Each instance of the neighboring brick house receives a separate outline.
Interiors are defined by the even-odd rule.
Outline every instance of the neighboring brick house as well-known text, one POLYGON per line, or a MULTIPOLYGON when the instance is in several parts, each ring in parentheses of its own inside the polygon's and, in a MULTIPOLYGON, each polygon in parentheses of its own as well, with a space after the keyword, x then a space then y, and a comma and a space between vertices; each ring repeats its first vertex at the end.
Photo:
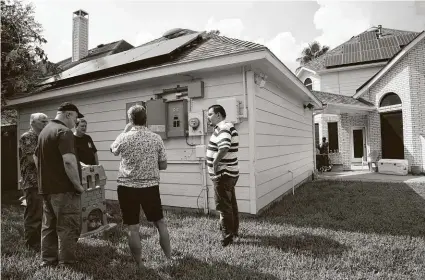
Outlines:
POLYGON ((331 159, 334 164, 342 164, 345 170, 350 170, 353 164, 364 162, 371 151, 377 151, 380 158, 403 158, 409 161, 409 171, 416 174, 425 171, 425 108, 425 49, 424 32, 419 33, 387 29, 380 27, 362 33, 301 68, 297 75, 312 91, 327 108, 316 112, 315 120, 316 128, 316 142, 323 137, 329 138, 331 159))
POLYGON ((415 174, 425 172, 425 144, 424 140, 425 134, 425 32, 424 31, 405 47, 380 71, 366 83, 358 89, 353 98, 363 98, 374 105, 375 110, 367 115, 368 139, 368 143, 369 149, 378 151, 381 157, 387 158, 386 153, 397 155, 397 152, 389 152, 388 149, 395 151, 399 149, 403 158, 408 160, 409 164, 409 171, 415 174), (387 126, 397 122, 397 117, 402 125, 400 143, 390 142, 391 137, 385 137, 385 130, 381 125, 387 126), (384 119, 395 120, 388 122, 384 119))

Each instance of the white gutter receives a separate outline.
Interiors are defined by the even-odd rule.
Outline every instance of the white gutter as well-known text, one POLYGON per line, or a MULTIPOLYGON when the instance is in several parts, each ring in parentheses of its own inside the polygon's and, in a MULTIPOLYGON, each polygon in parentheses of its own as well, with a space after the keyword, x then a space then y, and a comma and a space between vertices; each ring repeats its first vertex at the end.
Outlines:
POLYGON ((330 104, 330 106, 344 108, 352 110, 365 111, 374 111, 377 109, 374 107, 366 107, 355 105, 344 104, 336 103, 327 103, 327 108, 330 104))
POLYGON ((173 75, 177 75, 185 73, 214 68, 234 66, 238 64, 248 63, 260 60, 265 59, 267 55, 266 49, 254 50, 256 51, 226 55, 194 61, 161 66, 149 69, 142 70, 129 73, 123 73, 118 75, 72 85, 48 91, 38 94, 31 95, 23 98, 7 100, 7 107, 26 104, 33 102, 40 101, 48 99, 66 97, 77 94, 86 93, 92 91, 97 91, 111 87, 140 82, 155 78, 159 78, 173 75))
POLYGON ((316 72, 319 74, 324 74, 328 73, 346 71, 360 69, 376 67, 380 66, 384 66, 389 62, 385 61, 387 62, 380 62, 376 63, 366 64, 351 66, 343 66, 335 68, 320 70, 316 72))
MULTIPOLYGON (((205 191, 204 196, 204 214, 209 214, 209 206, 208 191, 207 178, 208 174, 208 170, 206 166, 206 158, 201 158, 200 161, 201 161, 201 165, 202 187, 204 190, 205 191)), ((204 146, 205 146, 206 129, 204 132, 201 136, 201 145, 204 146)), ((204 112, 202 109, 202 113, 204 116, 204 112)))

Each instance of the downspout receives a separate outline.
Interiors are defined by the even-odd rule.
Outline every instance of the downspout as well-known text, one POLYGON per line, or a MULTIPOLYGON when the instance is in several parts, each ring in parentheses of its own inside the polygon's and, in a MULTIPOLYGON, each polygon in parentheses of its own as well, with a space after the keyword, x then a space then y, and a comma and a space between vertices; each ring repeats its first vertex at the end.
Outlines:
MULTIPOLYGON (((208 194, 208 190, 207 181, 208 171, 206 167, 206 158, 202 158, 201 161, 202 176, 203 186, 202 186, 205 191, 204 194, 204 214, 209 214, 209 207, 208 194)), ((204 132, 201 136, 201 145, 204 146, 205 146, 205 140, 206 130, 204 130, 204 132)), ((204 114, 204 109, 202 112, 203 116, 204 114)))
POLYGON ((242 66, 242 70, 243 86, 243 101, 244 99, 243 113, 242 117, 246 119, 248 116, 248 110, 247 93, 247 81, 245 67, 246 66, 242 66))
POLYGON ((314 176, 315 178, 317 164, 316 161, 316 155, 317 157, 316 151, 315 134, 315 123, 314 119, 315 115, 313 110, 312 115, 312 120, 313 142, 313 160, 314 164, 313 169, 313 180, 315 179, 314 176))

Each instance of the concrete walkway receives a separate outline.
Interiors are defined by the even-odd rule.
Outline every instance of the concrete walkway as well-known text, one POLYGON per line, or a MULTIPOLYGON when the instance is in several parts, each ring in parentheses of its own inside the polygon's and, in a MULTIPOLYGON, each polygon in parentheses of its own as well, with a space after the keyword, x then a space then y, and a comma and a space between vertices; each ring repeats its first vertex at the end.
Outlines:
POLYGON ((367 170, 344 171, 340 171, 334 170, 336 171, 320 173, 318 175, 318 179, 325 180, 333 180, 356 181, 381 182, 389 182, 412 183, 420 183, 425 185, 425 176, 415 176, 409 174, 405 176, 393 175, 382 174, 373 172, 373 174, 367 170))

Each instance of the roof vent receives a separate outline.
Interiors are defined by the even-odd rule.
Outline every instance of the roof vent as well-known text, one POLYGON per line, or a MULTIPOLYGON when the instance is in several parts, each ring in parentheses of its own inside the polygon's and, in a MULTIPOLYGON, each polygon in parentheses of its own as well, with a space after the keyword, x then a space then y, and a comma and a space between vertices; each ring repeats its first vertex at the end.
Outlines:
POLYGON ((377 37, 380 38, 383 36, 382 31, 382 25, 378 25, 377 32, 377 37))
POLYGON ((104 44, 100 44, 96 47, 98 48, 102 48, 100 47, 106 46, 104 44))
POLYGON ((178 28, 174 28, 174 29, 169 30, 163 34, 163 37, 169 39, 171 39, 179 37, 185 35, 191 31, 187 29, 178 28))

